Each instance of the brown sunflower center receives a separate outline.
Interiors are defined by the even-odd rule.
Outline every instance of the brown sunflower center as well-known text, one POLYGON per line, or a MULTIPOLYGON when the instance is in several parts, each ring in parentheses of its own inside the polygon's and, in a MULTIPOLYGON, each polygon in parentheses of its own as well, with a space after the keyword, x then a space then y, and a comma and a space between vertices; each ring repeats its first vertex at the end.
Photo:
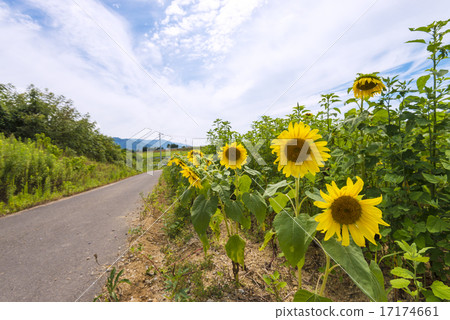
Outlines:
POLYGON ((291 143, 287 145, 287 157, 288 161, 295 162, 300 162, 300 163, 306 160, 311 152, 309 145, 305 140, 301 139, 293 139, 295 143, 291 143))
POLYGON ((333 219, 337 222, 341 224, 352 224, 356 222, 360 217, 362 213, 362 209, 361 206, 357 200, 350 196, 342 196, 333 201, 331 208, 331 212, 333 219))
POLYGON ((239 149, 233 147, 229 147, 225 152, 225 157, 230 161, 237 161, 239 158, 240 160, 241 153, 239 149))
POLYGON ((376 81, 370 80, 370 81, 363 83, 365 84, 357 83, 357 88, 360 90, 365 91, 374 89, 378 84, 376 81))

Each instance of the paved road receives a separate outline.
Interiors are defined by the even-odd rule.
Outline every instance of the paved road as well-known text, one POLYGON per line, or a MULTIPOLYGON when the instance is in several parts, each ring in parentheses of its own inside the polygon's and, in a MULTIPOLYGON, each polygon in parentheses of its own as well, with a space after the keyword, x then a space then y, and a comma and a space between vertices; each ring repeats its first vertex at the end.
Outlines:
MULTIPOLYGON (((136 214, 141 202, 140 193, 148 194, 157 182, 161 172, 155 170, 154 175, 142 174, 109 185, 38 207, 0 218, 0 301, 75 301, 93 283, 104 268, 99 265, 109 265, 116 259, 121 248, 125 250, 128 229, 127 220, 136 214), (95 260, 94 254, 98 254, 98 265, 95 260)), ((82 296, 80 301, 91 301, 99 291, 105 280, 101 280, 82 296)))

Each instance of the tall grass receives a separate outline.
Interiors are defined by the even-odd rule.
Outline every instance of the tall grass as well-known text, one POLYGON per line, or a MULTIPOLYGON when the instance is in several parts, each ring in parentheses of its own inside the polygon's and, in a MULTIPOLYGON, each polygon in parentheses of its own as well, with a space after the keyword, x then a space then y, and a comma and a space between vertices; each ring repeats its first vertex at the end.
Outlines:
POLYGON ((14 136, 7 138, 0 132, 0 215, 17 211, 45 201, 56 199, 121 179, 137 173, 123 165, 101 163, 89 160, 85 157, 73 157, 65 156, 63 150, 52 144, 50 139, 42 134, 36 136, 36 141, 28 139, 24 141, 17 140, 14 136))

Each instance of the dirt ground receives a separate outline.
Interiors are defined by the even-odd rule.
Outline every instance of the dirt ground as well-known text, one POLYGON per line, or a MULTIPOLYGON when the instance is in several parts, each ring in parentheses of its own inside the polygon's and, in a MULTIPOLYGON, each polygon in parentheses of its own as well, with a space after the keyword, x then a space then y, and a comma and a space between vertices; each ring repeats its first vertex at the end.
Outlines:
MULTIPOLYGON (((272 274, 277 270, 280 275, 279 281, 286 281, 286 286, 280 290, 279 296, 281 301, 292 301, 297 288, 297 270, 289 266, 284 257, 279 256, 280 250, 274 250, 270 243, 264 250, 260 251, 263 234, 258 230, 255 235, 248 232, 243 236, 247 241, 245 252, 246 269, 239 271, 239 285, 234 279, 231 261, 225 254, 224 245, 226 240, 224 236, 212 243, 205 256, 202 245, 188 220, 181 228, 171 233, 168 228, 174 223, 172 199, 166 195, 165 181, 160 181, 154 192, 143 207, 140 217, 133 222, 129 232, 130 250, 118 263, 117 270, 124 270, 122 277, 128 279, 131 284, 123 283, 118 285, 118 297, 120 301, 254 301, 277 301, 275 295, 268 292, 263 276, 272 274)), ((324 295, 334 301, 369 301, 367 297, 359 290, 342 270, 336 268, 329 277, 324 295)), ((314 292, 325 263, 325 258, 320 248, 312 244, 308 250, 302 273, 302 288, 314 292)), ((107 296, 106 285, 103 292, 107 296)))

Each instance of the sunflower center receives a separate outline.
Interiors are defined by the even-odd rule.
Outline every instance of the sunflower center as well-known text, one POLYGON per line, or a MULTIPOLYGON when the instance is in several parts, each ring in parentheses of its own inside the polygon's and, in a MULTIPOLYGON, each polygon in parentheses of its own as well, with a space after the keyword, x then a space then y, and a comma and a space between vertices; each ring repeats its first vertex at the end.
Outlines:
POLYGON ((360 90, 365 91, 374 89, 378 84, 374 81, 368 81, 363 84, 359 83, 357 84, 357 88, 360 90))
POLYGON ((237 161, 239 158, 240 160, 241 153, 239 149, 232 147, 231 147, 226 150, 225 155, 226 158, 231 161, 237 161))
POLYGON ((350 196, 342 196, 333 201, 331 208, 331 212, 333 219, 337 222, 341 224, 346 224, 346 225, 355 223, 360 217, 362 213, 362 209, 361 206, 357 200, 350 196))
POLYGON ((287 145, 287 157, 288 161, 295 162, 304 162, 308 157, 311 152, 309 145, 305 140, 301 139, 293 139, 295 142, 295 144, 293 143, 287 145))

